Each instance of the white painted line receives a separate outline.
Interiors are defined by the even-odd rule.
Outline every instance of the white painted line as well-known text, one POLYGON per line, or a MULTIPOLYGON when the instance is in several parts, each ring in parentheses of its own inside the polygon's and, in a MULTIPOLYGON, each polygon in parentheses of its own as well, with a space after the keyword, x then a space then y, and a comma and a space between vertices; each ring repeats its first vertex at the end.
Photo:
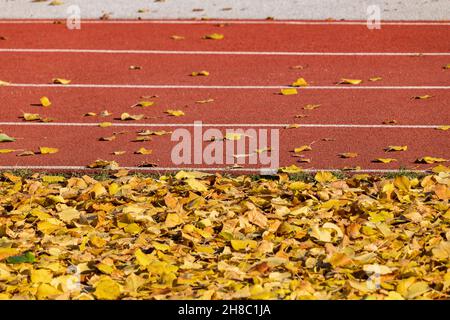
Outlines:
MULTIPOLYGON (((261 86, 217 85, 167 85, 123 84, 71 84, 67 85, 53 84, 34 84, 12 83, 3 87, 34 87, 57 88, 101 88, 114 89, 118 88, 133 89, 261 89, 266 89, 277 90, 285 88, 293 88, 290 86, 261 86)), ((311 86, 296 88, 300 91, 305 90, 410 90, 414 89, 433 90, 446 90, 450 89, 450 86, 370 86, 364 86, 350 85, 346 86, 338 85, 333 86, 311 86)))
POLYGON ((430 52, 426 53, 412 52, 290 52, 264 51, 260 52, 256 51, 194 51, 172 50, 133 50, 111 49, 59 49, 19 48, 0 48, 0 53, 4 52, 8 53, 85 53, 112 54, 140 54, 181 55, 270 55, 293 56, 450 56, 450 52, 430 52))
MULTIPOLYGON (((205 171, 215 171, 260 172, 263 170, 274 170, 270 168, 241 168, 219 167, 215 168, 201 167, 135 167, 120 167, 120 169, 139 171, 176 171, 181 170, 188 171, 186 170, 205 171)), ((72 170, 95 171, 100 171, 103 169, 90 168, 83 166, 0 166, 0 170, 72 170)), ((325 171, 338 172, 361 173, 393 173, 404 172, 405 170, 389 169, 369 169, 351 170, 329 169, 302 169, 302 172, 310 172, 325 171)), ((409 172, 422 173, 429 172, 429 170, 407 170, 409 172)), ((107 170, 111 172, 116 170, 107 170)))
MULTIPOLYGON (((232 24, 245 25, 354 25, 367 26, 367 21, 298 21, 268 20, 196 20, 191 20, 81 20, 81 23, 90 24, 227 24, 234 25, 232 24)), ((449 26, 450 22, 446 21, 380 21, 381 25, 419 26, 449 26)), ((55 24, 55 21, 60 21, 64 24, 64 19, 45 20, 0 20, 0 24, 55 24)))
MULTIPOLYGON (((371 128, 394 129, 435 129, 445 125, 401 125, 355 124, 299 124, 301 128, 371 128)), ((0 122, 0 126, 58 126, 81 127, 99 127, 99 123, 87 123, 53 122, 0 122)), ((112 123, 112 127, 195 127, 199 125, 192 123, 179 123, 181 124, 173 123, 136 123, 112 123)), ((218 124, 202 123, 202 126, 207 127, 239 127, 237 128, 246 127, 264 127, 287 128, 290 124, 251 124, 245 123, 241 124, 237 123, 229 124, 218 124)))

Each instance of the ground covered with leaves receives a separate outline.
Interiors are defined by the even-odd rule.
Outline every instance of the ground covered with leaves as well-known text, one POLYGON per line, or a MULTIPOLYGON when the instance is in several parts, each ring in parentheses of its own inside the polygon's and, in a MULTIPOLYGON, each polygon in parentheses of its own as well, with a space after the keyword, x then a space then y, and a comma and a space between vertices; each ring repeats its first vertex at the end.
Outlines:
POLYGON ((448 299, 450 294, 450 171, 442 166, 422 177, 400 176, 388 178, 364 174, 338 177, 327 171, 299 179, 284 173, 271 177, 227 176, 181 171, 176 174, 154 177, 133 175, 122 170, 105 177, 32 174, 24 177, 6 172, 0 174, 0 298, 7 299, 448 299))

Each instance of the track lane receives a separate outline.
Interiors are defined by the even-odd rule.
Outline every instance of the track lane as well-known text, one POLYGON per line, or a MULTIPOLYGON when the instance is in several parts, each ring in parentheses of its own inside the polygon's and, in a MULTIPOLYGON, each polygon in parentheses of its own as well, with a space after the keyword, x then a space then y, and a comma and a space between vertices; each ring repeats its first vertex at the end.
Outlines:
POLYGON ((118 84, 139 85, 143 84, 162 85, 224 85, 231 86, 240 85, 267 86, 290 85, 299 77, 304 77, 311 86, 333 86, 343 78, 364 80, 361 86, 449 86, 450 71, 442 68, 450 61, 450 57, 440 56, 358 56, 354 57, 342 56, 256 56, 206 55, 202 56, 181 54, 159 55, 142 55, 83 53, 20 53, 0 52, 2 67, 0 71, 0 79, 14 83, 30 83, 43 84, 51 82, 52 78, 59 77, 72 80, 72 84, 118 84), (191 72, 207 70, 210 76, 191 77, 191 72), (130 66, 140 66, 142 70, 129 70, 130 66), (382 77, 380 81, 368 81, 374 77, 382 77))
MULTIPOLYGON (((360 166, 364 169, 397 169, 401 167, 411 169, 424 169, 432 167, 432 165, 414 163, 417 158, 425 156, 444 157, 448 156, 447 151, 450 147, 450 142, 447 132, 435 130, 379 129, 361 129, 335 128, 299 128, 297 129, 281 129, 279 150, 280 158, 280 166, 295 164, 304 168, 315 168, 338 169, 351 166, 360 166), (311 144, 313 150, 301 153, 307 158, 311 159, 310 163, 297 163, 298 158, 293 156, 292 150, 296 147, 311 144), (389 145, 408 145, 408 151, 387 153, 383 150, 389 145), (376 158, 395 158, 399 161, 388 164, 370 162, 376 158), (344 159, 339 158, 338 154, 345 152, 355 152, 359 154, 358 158, 344 159), (325 138, 333 141, 324 141, 325 138)), ((18 157, 17 152, 4 154, 0 154, 0 166, 35 166, 42 165, 65 166, 85 166, 97 159, 115 160, 122 166, 139 166, 145 162, 154 163, 161 167, 176 167, 170 157, 170 152, 177 142, 170 141, 170 134, 161 136, 152 136, 152 141, 140 142, 132 142, 141 128, 121 128, 111 127, 107 128, 89 127, 83 129, 62 127, 31 127, 1 126, 2 131, 18 139, 13 143, 2 144, 2 148, 37 151, 41 146, 59 148, 59 152, 55 154, 18 157), (133 154, 141 147, 154 150, 152 155, 133 154), (112 135, 114 133, 120 133, 114 141, 97 141, 100 137, 112 135), (125 155, 118 156, 110 154, 114 151, 127 151, 125 155)), ((244 167, 252 169, 258 166, 243 163, 244 167)), ((225 164, 222 165, 212 164, 209 167, 229 167, 225 164)), ((163 127, 165 131, 174 131, 176 127, 171 128, 163 127)), ((205 163, 199 163, 196 167, 208 167, 205 163)), ((193 135, 193 128, 186 128, 189 132, 193 135)), ((246 152, 252 152, 247 146, 246 152)), ((179 167, 191 166, 183 164, 179 167)))
POLYGON ((0 122, 22 122, 22 112, 37 113, 44 117, 54 118, 56 122, 82 122, 97 123, 105 121, 116 122, 124 122, 116 119, 124 112, 134 115, 143 113, 147 118, 136 123, 192 123, 197 120, 207 123, 230 123, 234 124, 261 123, 288 124, 292 123, 343 124, 356 124, 379 125, 388 120, 396 120, 399 125, 450 125, 450 115, 448 103, 450 99, 450 90, 347 90, 335 91, 299 90, 299 94, 291 96, 281 96, 274 90, 238 90, 140 89, 103 89, 75 88, 57 86, 50 88, 30 88, 0 87, 0 94, 2 98, 2 108, 0 108, 0 122), (87 112, 94 112, 98 114, 105 109, 113 114, 107 117, 84 117, 87 112), (185 116, 175 117, 164 114, 167 109, 183 110, 185 116), (130 107, 142 100, 148 100, 156 102, 152 107, 130 107), (50 107, 39 106, 39 98, 46 95, 53 103, 50 107), (412 96, 430 94, 432 98, 424 100, 412 99, 412 96), (309 104, 320 105, 317 109, 311 110, 304 109, 309 104), (199 104, 197 102, 213 99, 210 103, 199 104))
POLYGON ((384 25, 378 30, 370 30, 364 25, 338 25, 334 24, 324 25, 245 24, 208 24, 189 22, 185 24, 158 23, 152 24, 122 24, 104 23, 96 24, 82 23, 81 30, 68 30, 64 24, 35 23, 27 24, 1 23, 2 36, 8 37, 8 41, 0 41, 0 47, 19 48, 60 48, 141 49, 190 50, 255 51, 306 51, 329 52, 384 52, 448 52, 450 36, 447 25, 384 25), (205 40, 201 37, 213 33, 221 33, 225 35, 225 39, 218 41, 205 40), (177 41, 170 39, 172 35, 186 36, 185 40, 177 41))

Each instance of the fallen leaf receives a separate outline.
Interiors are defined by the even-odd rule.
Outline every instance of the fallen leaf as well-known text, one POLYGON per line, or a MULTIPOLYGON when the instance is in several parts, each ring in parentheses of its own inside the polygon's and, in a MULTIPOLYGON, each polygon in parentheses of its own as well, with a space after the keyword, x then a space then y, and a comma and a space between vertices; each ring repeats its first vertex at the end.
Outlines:
POLYGON ((98 299, 103 300, 115 300, 119 298, 120 294, 120 286, 117 282, 107 276, 96 283, 95 288, 94 294, 98 299))
POLYGON ((0 80, 0 86, 8 86, 12 83, 4 81, 0 80))
POLYGON ((318 171, 314 177, 314 178, 317 182, 324 183, 332 182, 333 181, 337 180, 337 179, 333 174, 332 172, 326 171, 318 171))
POLYGON ((407 151, 407 147, 408 148, 405 144, 405 146, 389 146, 386 148, 385 149, 386 152, 401 151, 407 151))
POLYGON ((83 115, 85 116, 97 116, 97 114, 93 112, 89 112, 85 114, 83 115))
POLYGON ((139 102, 134 106, 145 107, 153 106, 156 103, 152 101, 141 101, 139 102))
POLYGON ((304 87, 308 86, 308 84, 304 78, 298 78, 294 83, 293 81, 292 86, 295 87, 304 87))
POLYGON ((41 116, 39 114, 23 113, 22 118, 26 121, 32 121, 41 120, 41 116))
POLYGON ((52 81, 52 83, 57 84, 61 84, 66 85, 70 83, 71 81, 71 80, 60 78, 53 78, 52 81))
POLYGON ((130 67, 129 65, 129 70, 140 70, 143 68, 140 66, 131 65, 130 67))
POLYGON ((294 88, 284 88, 286 89, 281 89, 280 93, 282 94, 280 95, 296 95, 298 93, 296 89, 294 88))
POLYGON ((131 120, 140 120, 144 118, 144 116, 143 114, 137 115, 131 115, 127 113, 122 113, 120 117, 120 120, 124 121, 131 120))
POLYGON ((318 108, 322 105, 318 104, 308 104, 302 108, 305 110, 313 110, 318 108))
POLYGON ((341 153, 340 152, 339 157, 344 158, 354 158, 358 156, 358 153, 348 152, 346 153, 341 153))
POLYGON ((100 124, 99 122, 99 127, 102 127, 103 128, 112 126, 112 123, 110 122, 101 122, 100 124))
POLYGON ((415 161, 418 163, 423 163, 430 164, 440 162, 445 162, 449 161, 447 159, 435 157, 425 156, 426 157, 419 158, 415 161))
POLYGON ((368 81, 375 82, 383 79, 380 77, 372 77, 368 79, 370 80, 368 81))
POLYGON ((209 76, 210 73, 207 71, 200 71, 198 72, 193 72, 189 75, 194 76, 209 76))
POLYGON ((447 126, 442 126, 435 128, 438 130, 446 131, 450 129, 450 125, 445 125, 447 126))
POLYGON ((173 116, 180 117, 178 116, 183 116, 186 114, 183 111, 179 110, 174 110, 168 109, 170 110, 166 110, 165 112, 170 115, 173 116))
POLYGON ((346 84, 357 85, 361 83, 362 81, 363 80, 355 79, 347 79, 343 78, 336 84, 346 84))
POLYGON ((58 152, 60 150, 57 148, 43 147, 39 147, 39 150, 40 154, 53 154, 58 152))
POLYGON ((385 120, 381 123, 385 124, 389 124, 393 125, 398 123, 397 120, 385 120))
POLYGON ((247 248, 250 249, 255 249, 257 246, 257 242, 254 240, 231 240, 230 242, 233 249, 237 251, 246 250, 247 248))
POLYGON ((14 149, 0 149, 0 154, 2 154, 11 153, 15 151, 14 149))
POLYGON ((3 142, 12 142, 16 141, 16 139, 12 137, 11 137, 4 133, 0 133, 0 143, 3 142))
POLYGON ((302 126, 299 124, 290 124, 288 125, 284 128, 289 129, 300 128, 302 126))
POLYGON ((295 148, 294 147, 294 152, 296 153, 300 153, 304 151, 311 151, 312 149, 313 148, 309 145, 303 145, 303 146, 295 148))
POLYGON ((214 101, 214 99, 208 98, 209 99, 201 100, 196 101, 196 103, 202 104, 209 103, 214 101))
POLYGON ((50 2, 49 5, 52 6, 56 6, 64 4, 62 1, 58 0, 54 0, 50 2))
POLYGON ((211 34, 206 35, 202 38, 206 39, 215 40, 220 40, 224 39, 224 35, 223 34, 213 33, 211 34))
POLYGON ((391 158, 378 158, 372 161, 374 162, 385 163, 389 163, 397 161, 397 159, 391 158))
POLYGON ((279 168, 279 171, 285 173, 290 173, 290 174, 302 172, 302 169, 298 167, 294 164, 291 164, 293 165, 287 167, 283 167, 279 168))
POLYGON ((109 161, 99 159, 88 165, 89 168, 100 168, 110 170, 115 170, 119 168, 119 164, 118 163, 114 161, 109 161))
POLYGON ((126 151, 115 151, 111 154, 118 155, 122 155, 126 153, 126 151))
POLYGON ((141 147, 140 149, 135 152, 135 154, 149 155, 152 154, 152 150, 144 148, 145 147, 141 147))
POLYGON ((184 40, 185 38, 184 36, 172 35, 170 38, 174 40, 184 40))
POLYGON ((116 139, 116 136, 114 135, 106 137, 101 137, 100 136, 99 141, 112 141, 116 139))
POLYGON ((420 96, 415 96, 411 98, 414 99, 418 99, 422 100, 431 98, 433 96, 429 95, 422 95, 420 96))

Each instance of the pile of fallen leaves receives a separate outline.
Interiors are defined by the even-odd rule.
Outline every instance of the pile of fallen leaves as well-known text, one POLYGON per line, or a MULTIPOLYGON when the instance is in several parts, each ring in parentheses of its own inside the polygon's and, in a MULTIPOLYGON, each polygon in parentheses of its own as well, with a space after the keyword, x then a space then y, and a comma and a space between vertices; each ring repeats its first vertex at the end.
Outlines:
POLYGON ((390 179, 362 174, 339 179, 330 172, 319 172, 310 180, 296 180, 284 173, 267 179, 248 176, 229 177, 196 172, 181 172, 156 178, 121 174, 99 181, 90 176, 74 177, 36 174, 24 178, 10 173, 0 174, 0 298, 11 299, 448 299, 450 292, 450 172, 445 169, 419 178, 400 176, 390 179))

